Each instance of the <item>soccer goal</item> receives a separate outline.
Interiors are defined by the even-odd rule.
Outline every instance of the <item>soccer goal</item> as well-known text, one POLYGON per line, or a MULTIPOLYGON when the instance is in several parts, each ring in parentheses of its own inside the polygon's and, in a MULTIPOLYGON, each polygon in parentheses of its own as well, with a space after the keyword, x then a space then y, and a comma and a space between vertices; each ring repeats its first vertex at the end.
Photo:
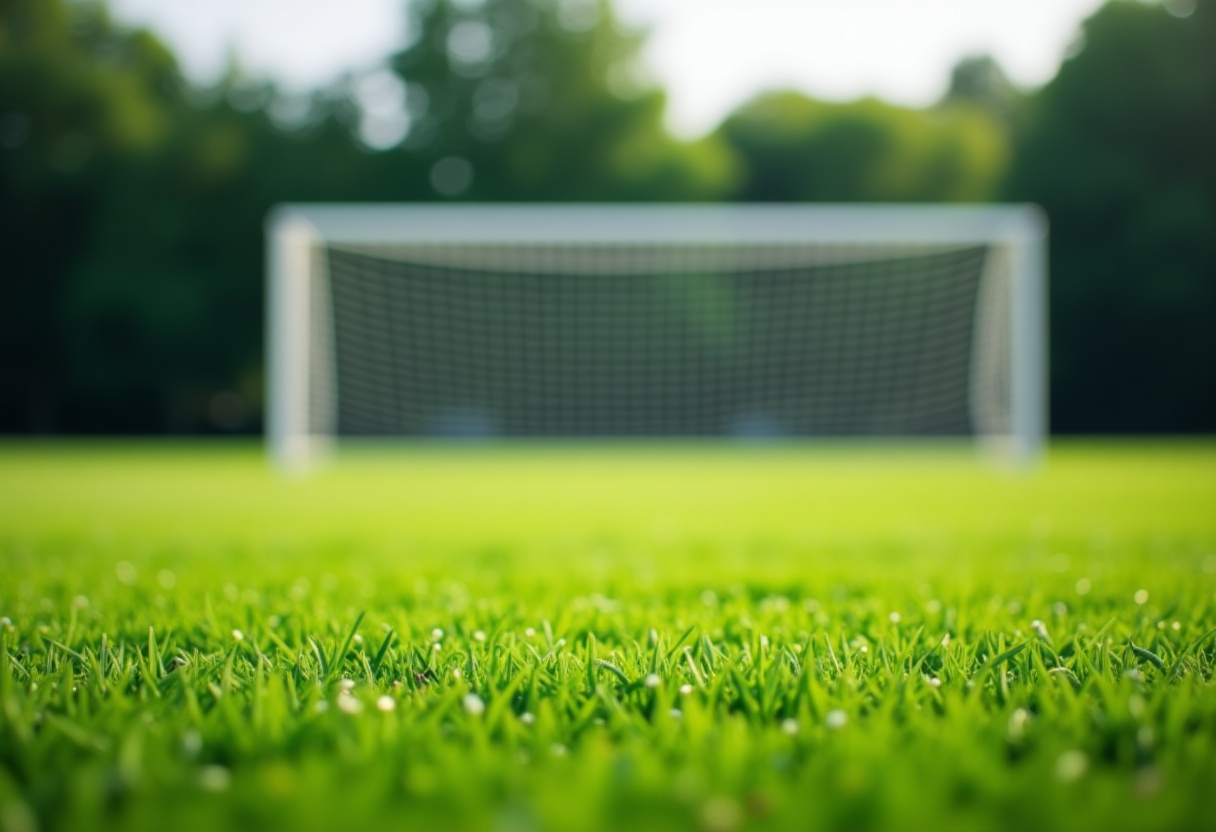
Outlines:
POLYGON ((1020 465, 1038 456, 1046 433, 1045 219, 1034 206, 386 205, 281 205, 268 219, 269 360, 267 433, 273 458, 286 469, 301 469, 338 437, 975 437, 1020 465))

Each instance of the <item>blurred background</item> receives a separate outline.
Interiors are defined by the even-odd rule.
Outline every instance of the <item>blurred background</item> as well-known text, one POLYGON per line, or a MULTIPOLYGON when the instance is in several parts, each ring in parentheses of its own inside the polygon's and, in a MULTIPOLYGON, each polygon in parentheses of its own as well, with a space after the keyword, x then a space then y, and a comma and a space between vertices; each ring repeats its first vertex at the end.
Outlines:
POLYGON ((262 430, 264 217, 283 201, 493 201, 1038 202, 1051 221, 1051 422, 1055 433, 1216 433, 1216 0, 1078 2, 981 0, 904 3, 868 0, 844 23, 836 3, 624 2, 592 0, 404 0, 335 4, 271 2, 184 4, 167 0, 0 0, 0 432, 10 434, 250 434, 262 430))

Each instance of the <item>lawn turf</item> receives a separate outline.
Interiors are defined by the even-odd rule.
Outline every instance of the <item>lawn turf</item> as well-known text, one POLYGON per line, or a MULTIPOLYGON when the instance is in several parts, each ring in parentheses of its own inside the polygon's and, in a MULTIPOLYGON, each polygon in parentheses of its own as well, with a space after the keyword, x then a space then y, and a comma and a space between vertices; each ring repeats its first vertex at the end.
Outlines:
POLYGON ((1216 634, 1216 442, 1147 443, 1059 443, 1037 473, 1011 476, 956 445, 515 444, 357 448, 314 477, 294 482, 273 476, 255 444, 63 443, 0 444, 0 830, 317 829, 655 830, 810 829, 1216 829, 1216 634))

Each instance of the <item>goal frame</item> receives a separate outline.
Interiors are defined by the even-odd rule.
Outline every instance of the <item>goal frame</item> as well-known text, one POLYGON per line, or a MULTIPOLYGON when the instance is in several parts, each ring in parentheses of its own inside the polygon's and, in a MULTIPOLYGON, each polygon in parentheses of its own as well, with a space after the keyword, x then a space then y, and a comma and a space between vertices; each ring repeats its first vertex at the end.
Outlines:
POLYGON ((334 366, 311 367, 310 338, 332 338, 332 322, 327 305, 328 279, 320 252, 329 245, 588 244, 795 244, 988 245, 989 259, 1001 256, 1008 276, 1009 388, 1010 411, 1008 435, 976 435, 1000 457, 1016 467, 1028 467, 1041 457, 1047 434, 1047 219, 1035 205, 795 204, 367 204, 286 204, 275 207, 267 218, 267 315, 266 436, 270 458, 279 469, 299 473, 328 451, 334 438, 335 414, 320 419, 331 428, 318 430, 308 411, 312 385, 326 384, 337 398, 334 366), (311 331, 316 320, 330 331, 311 331))

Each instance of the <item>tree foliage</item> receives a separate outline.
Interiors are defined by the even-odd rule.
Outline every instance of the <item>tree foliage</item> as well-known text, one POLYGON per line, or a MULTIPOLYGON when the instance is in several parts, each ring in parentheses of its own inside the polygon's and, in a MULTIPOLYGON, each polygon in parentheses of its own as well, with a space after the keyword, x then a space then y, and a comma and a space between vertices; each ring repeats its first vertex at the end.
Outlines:
POLYGON ((4 0, 0 5, 0 258, 0 360, 5 382, 0 388, 0 422, 4 427, 53 428, 56 410, 68 395, 65 308, 71 294, 71 277, 94 233, 93 221, 114 185, 113 172, 124 160, 154 152, 170 129, 168 107, 178 93, 178 76, 172 56, 148 34, 116 29, 101 6, 40 0, 4 0))
POLYGON ((1004 122, 1011 121, 1024 96, 1010 80, 1000 65, 990 54, 966 56, 955 65, 951 72, 949 87, 943 101, 947 104, 964 102, 983 109, 1004 122))
POLYGON ((950 104, 922 112, 870 99, 847 103, 821 103, 794 91, 764 94, 734 112, 719 129, 722 139, 741 156, 744 173, 735 197, 753 201, 979 201, 992 198, 1004 172, 1008 151, 1006 135, 999 123, 981 109, 965 103, 950 104))
POLYGON ((710 142, 684 146, 667 135, 663 123, 665 94, 639 79, 638 53, 642 36, 622 29, 606 0, 486 0, 478 5, 436 0, 414 5, 414 40, 393 58, 392 67, 405 82, 412 126, 403 146, 416 158, 433 161, 454 157, 469 162, 473 174, 468 187, 452 195, 475 199, 552 200, 690 199, 721 196, 731 171, 728 155, 710 142))
MULTIPOLYGON (((1033 199, 1044 206, 1052 222, 1052 337, 1053 418, 1057 428, 1072 431, 1216 431, 1216 141, 1216 0, 1198 0, 1188 17, 1174 16, 1167 7, 1115 0, 1085 22, 1083 47, 1034 99, 1006 192, 1013 199, 1033 199)), ((1168 7, 1187 11, 1187 3, 1168 7)))

